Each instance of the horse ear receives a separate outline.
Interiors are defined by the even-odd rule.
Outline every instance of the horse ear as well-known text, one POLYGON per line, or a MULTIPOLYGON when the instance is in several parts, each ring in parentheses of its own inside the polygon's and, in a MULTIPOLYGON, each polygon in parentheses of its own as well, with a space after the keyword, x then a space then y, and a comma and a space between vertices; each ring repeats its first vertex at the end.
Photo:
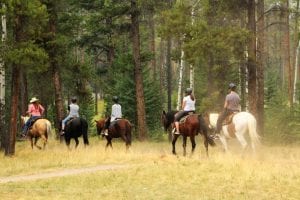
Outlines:
POLYGON ((165 115, 166 115, 166 112, 163 110, 162 114, 165 115))

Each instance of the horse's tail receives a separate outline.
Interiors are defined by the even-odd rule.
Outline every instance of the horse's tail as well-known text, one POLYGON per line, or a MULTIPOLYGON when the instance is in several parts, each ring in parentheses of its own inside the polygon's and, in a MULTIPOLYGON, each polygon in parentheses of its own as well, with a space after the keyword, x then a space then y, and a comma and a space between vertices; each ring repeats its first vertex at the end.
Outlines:
POLYGON ((216 145, 214 141, 211 137, 208 136, 208 126, 207 126, 205 121, 202 115, 201 114, 198 116, 199 122, 199 131, 204 135, 205 139, 208 143, 210 146, 214 146, 216 145))
POLYGON ((249 119, 248 124, 249 135, 251 139, 253 149, 255 149, 255 145, 260 144, 260 137, 257 132, 256 128, 257 126, 256 119, 253 117, 249 119))
POLYGON ((126 128, 126 133, 127 141, 128 145, 131 145, 132 137, 132 133, 131 133, 133 125, 131 124, 129 120, 125 120, 127 121, 126 128))
POLYGON ((51 123, 48 121, 46 121, 46 130, 47 128, 45 136, 47 140, 48 138, 48 137, 51 133, 51 123))
POLYGON ((87 121, 81 118, 81 124, 83 139, 85 145, 89 145, 88 136, 88 125, 87 121))

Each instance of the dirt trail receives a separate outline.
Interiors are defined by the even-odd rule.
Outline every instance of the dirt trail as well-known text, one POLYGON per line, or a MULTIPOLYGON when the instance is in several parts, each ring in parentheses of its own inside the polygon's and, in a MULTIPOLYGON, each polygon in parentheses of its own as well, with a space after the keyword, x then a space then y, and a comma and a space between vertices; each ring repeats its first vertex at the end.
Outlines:
POLYGON ((90 167, 74 169, 69 169, 59 170, 51 172, 35 174, 31 175, 24 175, 5 177, 0 177, 0 184, 3 183, 15 182, 30 181, 42 179, 46 179, 56 177, 61 177, 79 174, 97 172, 95 171, 112 170, 127 168, 129 166, 127 165, 100 165, 98 166, 90 167))

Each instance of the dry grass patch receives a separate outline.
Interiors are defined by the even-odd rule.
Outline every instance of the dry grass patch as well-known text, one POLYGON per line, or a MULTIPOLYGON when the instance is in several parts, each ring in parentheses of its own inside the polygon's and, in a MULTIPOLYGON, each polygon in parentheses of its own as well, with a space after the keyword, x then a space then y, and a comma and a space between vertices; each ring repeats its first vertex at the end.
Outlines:
POLYGON ((249 155, 241 157, 236 150, 230 154, 224 154, 219 147, 210 150, 210 157, 206 158, 202 144, 197 140, 198 145, 194 156, 181 157, 182 150, 180 141, 177 145, 179 156, 170 155, 171 145, 166 142, 157 143, 149 142, 140 143, 135 141, 130 151, 126 154, 124 142, 113 143, 115 149, 106 151, 104 149, 105 141, 94 138, 88 148, 81 148, 69 151, 64 146, 52 141, 48 148, 45 152, 36 150, 31 151, 28 144, 18 144, 19 152, 14 158, 1 158, 0 167, 1 176, 6 176, 20 174, 30 174, 42 171, 53 171, 61 169, 76 168, 106 164, 127 164, 128 168, 95 172, 90 174, 80 174, 64 177, 33 181, 0 184, 0 199, 123 199, 153 199, 157 200, 180 199, 238 199, 267 199, 298 199, 300 195, 298 188, 300 184, 300 147, 263 146, 256 157, 249 155))

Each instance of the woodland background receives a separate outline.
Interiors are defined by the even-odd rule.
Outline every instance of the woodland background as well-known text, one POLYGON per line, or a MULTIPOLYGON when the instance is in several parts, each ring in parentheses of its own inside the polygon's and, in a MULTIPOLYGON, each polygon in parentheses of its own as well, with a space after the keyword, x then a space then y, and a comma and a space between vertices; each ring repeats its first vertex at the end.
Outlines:
POLYGON ((197 113, 221 111, 229 82, 238 84, 238 92, 242 99, 242 109, 253 113, 257 117, 259 132, 264 138, 274 139, 278 138, 291 143, 299 138, 300 123, 299 88, 299 0, 225 0, 84 0, 1 0, 1 25, 2 35, 0 57, 1 68, 0 87, 1 106, 0 134, 1 148, 6 155, 14 155, 16 140, 20 133, 19 117, 26 112, 29 99, 35 95, 46 109, 46 116, 57 130, 59 121, 64 118, 70 97, 75 96, 79 98, 80 114, 90 122, 90 135, 95 134, 93 120, 94 116, 103 117, 110 112, 112 95, 119 96, 125 118, 129 119, 135 126, 135 137, 142 141, 153 138, 159 139, 162 134, 160 116, 163 109, 168 110, 178 109, 185 88, 192 87, 197 100, 197 113), (106 111, 99 113, 99 103, 104 99, 106 111))

